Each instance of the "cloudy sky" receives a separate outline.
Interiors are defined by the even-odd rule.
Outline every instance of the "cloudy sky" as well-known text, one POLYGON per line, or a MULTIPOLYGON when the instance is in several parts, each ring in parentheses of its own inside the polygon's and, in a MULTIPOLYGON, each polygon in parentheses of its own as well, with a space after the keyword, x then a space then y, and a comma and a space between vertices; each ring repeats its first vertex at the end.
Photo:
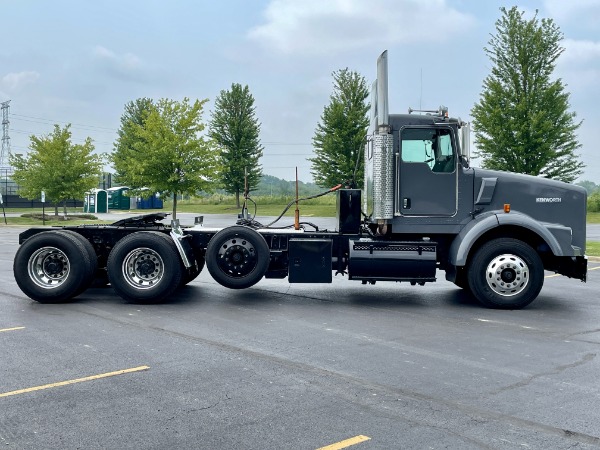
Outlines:
POLYGON ((2 19, 2 44, 0 48, 0 101, 10 100, 10 133, 12 153, 26 153, 30 134, 49 134, 54 123, 71 123, 75 143, 90 135, 99 152, 111 153, 124 104, 139 97, 210 99, 203 118, 208 120, 215 96, 235 83, 247 84, 255 98, 265 152, 262 162, 265 173, 292 180, 297 165, 301 181, 310 181, 311 138, 332 90, 331 72, 347 67, 363 74, 370 84, 375 77, 375 60, 382 51, 388 49, 389 65, 390 113, 404 112, 410 107, 434 108, 444 103, 453 115, 469 121, 471 107, 478 101, 483 80, 491 69, 483 50, 500 14, 499 7, 516 5, 531 14, 554 19, 564 34, 564 50, 555 73, 567 84, 573 109, 584 122, 579 131, 582 158, 587 167, 583 178, 600 184, 600 158, 596 136, 600 114, 600 0, 529 0, 516 2, 469 0, 200 0, 146 1, 108 0, 96 2, 69 0, 0 0, 2 19))

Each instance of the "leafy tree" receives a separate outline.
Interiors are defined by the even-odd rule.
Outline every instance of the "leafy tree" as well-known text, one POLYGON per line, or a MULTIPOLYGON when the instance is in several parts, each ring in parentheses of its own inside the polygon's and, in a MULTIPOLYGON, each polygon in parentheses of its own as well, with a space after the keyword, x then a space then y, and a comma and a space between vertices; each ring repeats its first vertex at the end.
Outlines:
POLYGON ((45 191, 47 199, 55 203, 55 215, 58 216, 58 204, 63 201, 63 211, 66 216, 66 201, 70 199, 83 198, 85 192, 97 186, 99 177, 102 172, 103 162, 101 156, 93 154, 94 148, 91 138, 86 138, 84 144, 72 144, 71 139, 70 123, 63 128, 56 124, 52 133, 46 136, 39 137, 31 135, 30 140, 30 151, 25 155, 11 155, 10 162, 14 169, 13 179, 19 185, 20 195, 30 199, 40 198, 41 191, 45 191))
POLYGON ((121 126, 117 133, 118 137, 114 146, 114 151, 110 158, 117 175, 114 177, 119 179, 119 183, 123 185, 131 185, 132 182, 127 171, 129 165, 126 161, 144 158, 144 154, 136 148, 143 148, 143 143, 136 144, 140 139, 139 135, 136 131, 138 127, 144 126, 146 119, 148 115, 154 107, 152 99, 146 98, 139 98, 134 101, 128 102, 125 106, 123 115, 121 117, 121 126))
POLYGON ((369 94, 365 78, 358 73, 347 68, 333 72, 334 84, 333 92, 330 97, 330 103, 325 107, 313 139, 313 145, 316 156, 309 159, 312 163, 312 174, 317 185, 324 187, 328 187, 351 180, 355 180, 360 187, 363 182, 364 168, 359 164, 355 179, 354 174, 358 159, 362 155, 364 139, 366 135, 369 122, 368 113, 370 106, 366 99, 369 94))
POLYGON ((172 217, 176 220, 177 199, 179 194, 192 195, 201 190, 210 191, 218 175, 218 153, 201 134, 205 127, 201 120, 204 105, 208 100, 196 100, 193 104, 186 98, 181 102, 163 98, 150 107, 142 123, 128 122, 132 129, 131 150, 119 155, 119 173, 125 174, 126 180, 132 189, 140 195, 150 195, 154 192, 160 192, 163 197, 173 195, 173 206, 172 217), (144 187, 150 191, 138 191, 144 187))
POLYGON ((574 184, 581 186, 586 189, 586 190, 589 196, 595 192, 596 192, 600 191, 600 186, 593 182, 588 180, 582 180, 574 184))
POLYGON ((574 152, 581 147, 575 134, 582 122, 575 122, 576 113, 569 111, 569 96, 560 78, 553 80, 552 76, 557 60, 564 50, 560 45, 563 36, 558 26, 550 19, 538 20, 537 13, 530 21, 523 18, 524 14, 514 7, 509 10, 501 7, 502 16, 496 23, 496 34, 491 36, 488 48, 483 48, 493 64, 491 72, 483 82, 483 91, 478 102, 471 111, 479 156, 483 158, 483 167, 536 175, 543 174, 548 177, 568 182, 575 180, 585 166, 574 152))
POLYGON ((243 87, 235 82, 229 91, 222 90, 215 102, 215 107, 210 123, 209 136, 221 147, 221 181, 224 188, 227 192, 235 194, 237 207, 240 208, 240 193, 245 189, 245 179, 247 179, 248 189, 253 190, 258 184, 262 175, 262 170, 259 161, 263 154, 263 148, 259 140, 260 124, 255 114, 254 99, 247 85, 243 87))

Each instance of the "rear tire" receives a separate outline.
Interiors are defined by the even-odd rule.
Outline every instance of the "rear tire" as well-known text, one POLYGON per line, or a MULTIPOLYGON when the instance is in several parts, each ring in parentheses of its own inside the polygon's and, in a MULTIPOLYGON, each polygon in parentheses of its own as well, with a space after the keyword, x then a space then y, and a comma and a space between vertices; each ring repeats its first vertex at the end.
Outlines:
POLYGON ((270 252, 265 239, 253 229, 242 226, 231 226, 220 231, 211 239, 207 246, 206 255, 207 268, 212 276, 219 284, 232 289, 244 289, 252 286, 262 279, 266 272, 269 264, 270 252))
POLYGON ((542 288, 544 280, 544 269, 541 259, 535 250, 525 243, 516 239, 503 238, 493 240, 483 245, 475 254, 469 265, 468 274, 469 285, 474 296, 484 305, 491 308, 506 309, 520 309, 531 303, 538 295, 542 288))
POLYGON ((59 303, 68 301, 85 290, 90 283, 92 275, 95 270, 87 249, 80 239, 72 234, 62 231, 46 231, 30 237, 17 251, 13 266, 13 270, 16 282, 22 291, 31 298, 41 303, 59 303))
POLYGON ((95 281, 97 273, 98 267, 98 257, 94 248, 92 244, 83 236, 76 232, 69 230, 60 230, 61 233, 67 234, 72 236, 80 241, 88 255, 90 261, 89 274, 86 279, 86 280, 82 285, 78 294, 85 291, 87 289, 92 286, 95 281))
POLYGON ((169 297, 179 287, 183 274, 183 265, 175 245, 169 236, 159 232, 140 231, 129 235, 119 240, 109 255, 107 265, 109 281, 115 291, 124 299, 131 302, 150 303, 158 303, 169 297))
POLYGON ((191 282, 199 276, 203 269, 205 265, 205 258, 202 256, 196 255, 192 262, 192 266, 184 271, 181 282, 180 286, 184 286, 191 282))

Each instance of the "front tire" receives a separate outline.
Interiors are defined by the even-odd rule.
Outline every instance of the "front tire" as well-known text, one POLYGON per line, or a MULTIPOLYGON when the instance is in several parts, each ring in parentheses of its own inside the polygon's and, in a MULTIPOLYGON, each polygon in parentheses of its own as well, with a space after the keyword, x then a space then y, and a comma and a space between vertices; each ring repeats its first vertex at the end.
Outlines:
POLYGON ((170 237, 162 233, 141 231, 129 235, 119 240, 109 255, 107 264, 108 276, 110 283, 115 291, 124 299, 131 302, 148 303, 157 303, 163 301, 173 293, 180 284, 183 274, 183 265, 176 248, 170 237))
POLYGON ((493 240, 483 245, 475 254, 469 265, 468 276, 469 285, 474 296, 484 305, 491 308, 506 309, 520 309, 531 303, 538 295, 542 288, 544 279, 544 269, 541 259, 535 250, 525 243, 516 239, 503 238, 493 240))
POLYGON ((18 250, 15 256, 13 270, 16 282, 22 291, 31 298, 41 303, 58 303, 68 301, 82 292, 89 286, 95 267, 90 259, 90 254, 79 238, 70 233, 59 231, 46 231, 30 237, 18 250))
POLYGON ((220 231, 209 241, 206 252, 206 265, 212 277, 223 286, 233 289, 241 289, 251 287, 262 279, 268 268, 270 256, 269 248, 264 238, 257 232, 250 228, 242 226, 231 226, 220 231))

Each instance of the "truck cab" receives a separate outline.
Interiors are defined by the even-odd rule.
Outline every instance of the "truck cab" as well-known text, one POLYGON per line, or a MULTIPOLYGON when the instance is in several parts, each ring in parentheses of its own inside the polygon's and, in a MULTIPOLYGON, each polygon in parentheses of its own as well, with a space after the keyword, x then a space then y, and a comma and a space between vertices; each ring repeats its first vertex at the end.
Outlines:
POLYGON ((519 300, 524 291, 541 289, 543 268, 585 281, 587 264, 585 256, 586 191, 580 187, 540 177, 469 167, 469 125, 458 119, 450 118, 445 107, 416 114, 409 108, 409 114, 387 114, 387 55, 384 51, 378 62, 378 79, 373 85, 371 125, 365 149, 364 209, 373 232, 383 239, 436 242, 436 256, 438 268, 446 271, 446 278, 460 286, 474 291, 478 298, 490 306, 523 305, 519 300), (475 262, 486 264, 485 282, 477 282, 475 262), (526 246, 529 260, 511 248, 526 246), (498 247, 489 255, 481 256, 481 247, 498 247), (513 261, 507 264, 510 270, 502 269, 502 261, 513 261), (521 272, 526 278, 518 279, 521 272))

